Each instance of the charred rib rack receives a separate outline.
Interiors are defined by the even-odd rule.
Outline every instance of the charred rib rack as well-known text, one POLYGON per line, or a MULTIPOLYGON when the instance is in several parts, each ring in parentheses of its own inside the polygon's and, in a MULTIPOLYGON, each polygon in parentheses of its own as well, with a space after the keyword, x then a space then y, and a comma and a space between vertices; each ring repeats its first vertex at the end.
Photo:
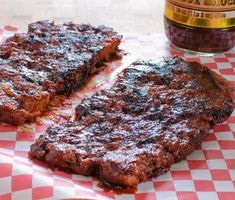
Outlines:
POLYGON ((40 21, 29 25, 27 34, 16 34, 5 41, 0 47, 0 122, 5 122, 15 125, 19 125, 24 123, 33 121, 50 103, 53 97, 57 94, 71 94, 72 91, 83 86, 89 76, 96 66, 111 59, 113 55, 117 53, 119 45, 122 37, 110 28, 104 26, 94 27, 88 24, 83 24, 79 25, 71 23, 65 23, 62 25, 56 25, 52 22, 48 21, 40 21))
POLYGON ((154 177, 166 172, 174 163, 183 159, 194 150, 195 146, 201 143, 215 124, 223 121, 230 115, 233 109, 232 100, 227 82, 220 76, 198 63, 188 63, 177 57, 167 59, 140 61, 134 63, 120 74, 118 79, 111 89, 101 91, 88 98, 83 99, 77 107, 76 120, 51 127, 42 135, 36 141, 31 147, 30 153, 31 158, 43 161, 54 167, 75 172, 84 175, 98 176, 104 182, 114 187, 136 187, 139 182, 144 181, 149 177, 154 177))

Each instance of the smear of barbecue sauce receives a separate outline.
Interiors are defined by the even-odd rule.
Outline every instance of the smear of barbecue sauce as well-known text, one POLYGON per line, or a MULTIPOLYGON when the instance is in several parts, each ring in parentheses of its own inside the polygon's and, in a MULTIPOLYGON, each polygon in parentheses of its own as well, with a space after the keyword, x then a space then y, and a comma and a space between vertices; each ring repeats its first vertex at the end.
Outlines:
POLYGON ((133 194, 138 190, 135 188, 125 188, 117 187, 106 184, 102 181, 98 181, 100 182, 97 184, 98 187, 103 189, 105 193, 106 192, 111 192, 117 195, 126 194, 133 194))

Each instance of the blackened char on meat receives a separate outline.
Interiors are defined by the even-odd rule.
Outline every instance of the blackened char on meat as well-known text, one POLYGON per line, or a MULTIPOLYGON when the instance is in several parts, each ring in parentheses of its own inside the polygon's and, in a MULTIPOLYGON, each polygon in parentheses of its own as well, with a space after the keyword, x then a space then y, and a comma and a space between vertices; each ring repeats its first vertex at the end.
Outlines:
POLYGON ((120 74, 117 81, 111 89, 101 91, 88 98, 83 99, 76 109, 76 120, 51 127, 42 135, 36 141, 31 147, 30 158, 41 160, 54 167, 75 172, 84 175, 94 175, 100 177, 105 183, 115 187, 136 187, 139 182, 144 181, 149 177, 154 177, 166 172, 174 163, 183 159, 194 150, 195 146, 201 143, 208 134, 210 128, 213 128, 216 123, 224 121, 231 113, 233 109, 232 100, 227 82, 220 76, 198 63, 193 62, 189 63, 178 57, 168 59, 140 61, 134 63, 120 74))
POLYGON ((74 90, 82 87, 93 70, 94 71, 96 65, 110 60, 117 51, 122 37, 110 28, 104 26, 94 27, 88 24, 83 24, 65 23, 61 25, 55 25, 54 22, 46 21, 41 21, 35 23, 29 24, 28 32, 24 34, 16 34, 5 41, 0 47, 0 122, 4 122, 17 125, 32 121, 48 106, 53 98, 57 94, 64 94, 69 95, 74 90))

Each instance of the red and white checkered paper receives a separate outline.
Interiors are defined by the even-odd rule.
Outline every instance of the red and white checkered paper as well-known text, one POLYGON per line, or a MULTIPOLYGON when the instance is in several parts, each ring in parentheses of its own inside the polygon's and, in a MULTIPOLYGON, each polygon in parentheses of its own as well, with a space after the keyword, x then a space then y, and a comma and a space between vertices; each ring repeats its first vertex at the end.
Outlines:
MULTIPOLYGON (((110 200, 108 199, 125 200, 167 200, 184 199, 215 200, 219 199, 224 200, 235 200, 235 111, 225 123, 216 126, 209 136, 205 140, 185 161, 175 164, 168 173, 159 177, 151 179, 144 183, 139 184, 138 189, 135 194, 128 194, 118 195, 111 192, 106 192, 97 186, 98 181, 94 178, 50 170, 47 165, 39 162, 31 161, 27 156, 30 146, 37 137, 50 125, 54 123, 60 123, 66 119, 74 113, 74 108, 83 96, 88 96, 105 87, 109 87, 113 82, 118 72, 135 60, 139 58, 150 58, 173 55, 178 55, 184 57, 190 61, 198 61, 225 77, 235 87, 235 49, 228 52, 211 57, 199 57, 196 55, 190 55, 172 50, 167 40, 164 35, 153 34, 147 35, 128 34, 124 36, 121 48, 130 53, 120 60, 110 64, 104 71, 97 75, 81 90, 64 102, 63 106, 54 109, 46 114, 46 116, 39 118, 36 123, 16 127, 5 125, 0 125, 0 200, 15 199, 19 200, 32 199, 63 199, 68 198, 110 200)), ((1 39, 18 31, 16 28, 8 26, 1 26, 0 31, 1 39)))

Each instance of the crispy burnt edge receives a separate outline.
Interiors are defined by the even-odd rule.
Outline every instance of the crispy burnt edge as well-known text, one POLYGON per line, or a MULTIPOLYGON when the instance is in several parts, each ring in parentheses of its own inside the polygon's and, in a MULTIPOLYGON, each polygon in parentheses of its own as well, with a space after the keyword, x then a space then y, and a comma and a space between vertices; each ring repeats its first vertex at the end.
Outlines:
POLYGON ((223 77, 215 72, 211 70, 205 66, 197 62, 189 62, 190 65, 193 72, 193 75, 197 78, 196 74, 199 73, 203 75, 203 79, 201 76, 200 79, 202 78, 202 82, 204 82, 204 80, 209 78, 209 80, 213 83, 214 87, 219 89, 224 92, 223 93, 224 95, 229 101, 226 102, 225 109, 213 109, 213 112, 210 114, 214 117, 213 118, 210 129, 211 128, 213 128, 217 123, 221 123, 227 120, 227 118, 231 115, 233 111, 235 106, 233 101, 234 97, 233 92, 233 88, 229 81, 227 80, 223 77))
MULTIPOLYGON (((191 67, 194 73, 199 73, 198 69, 206 76, 202 78, 209 77, 213 82, 215 87, 217 87, 221 90, 224 91, 224 95, 231 100, 228 104, 226 108, 221 110, 216 110, 212 113, 211 113, 214 118, 211 123, 205 122, 208 126, 208 129, 202 130, 197 136, 192 139, 193 143, 189 145, 186 151, 182 154, 180 156, 174 157, 174 155, 165 149, 167 153, 172 154, 168 157, 166 157, 166 162, 162 167, 161 165, 157 168, 155 168, 155 173, 147 177, 141 177, 137 175, 133 174, 128 174, 128 172, 124 172, 117 175, 116 172, 112 172, 113 169, 119 166, 112 166, 112 162, 104 163, 106 162, 102 160, 98 160, 96 164, 89 162, 94 162, 91 160, 83 160, 78 157, 73 160, 70 159, 71 162, 66 162, 65 155, 53 145, 54 141, 50 141, 50 137, 49 133, 55 131, 60 126, 52 126, 47 129, 46 133, 41 135, 31 147, 31 149, 29 153, 29 157, 34 160, 39 160, 47 163, 51 167, 60 169, 69 172, 74 172, 82 175, 89 176, 95 176, 99 177, 101 182, 111 188, 132 188, 136 189, 138 184, 142 182, 146 181, 147 178, 155 177, 164 174, 169 171, 172 165, 183 160, 192 152, 193 152, 197 145, 200 145, 204 139, 209 135, 209 129, 214 127, 216 123, 220 123, 226 120, 230 116, 232 112, 234 107, 233 102, 233 96, 231 90, 231 86, 228 81, 221 76, 212 71, 206 67, 200 64, 195 62, 191 62, 191 67), (51 155, 57 155, 54 159, 53 163, 47 161, 46 156, 51 155), (75 168, 73 166, 78 166, 78 162, 81 167, 75 168), (35 151, 38 154, 34 154, 35 151)), ((68 122, 63 124, 66 125, 76 125, 76 122, 68 122)), ((122 72, 118 75, 121 76, 122 72)), ((151 160, 150 162, 147 164, 151 164, 151 160)))

